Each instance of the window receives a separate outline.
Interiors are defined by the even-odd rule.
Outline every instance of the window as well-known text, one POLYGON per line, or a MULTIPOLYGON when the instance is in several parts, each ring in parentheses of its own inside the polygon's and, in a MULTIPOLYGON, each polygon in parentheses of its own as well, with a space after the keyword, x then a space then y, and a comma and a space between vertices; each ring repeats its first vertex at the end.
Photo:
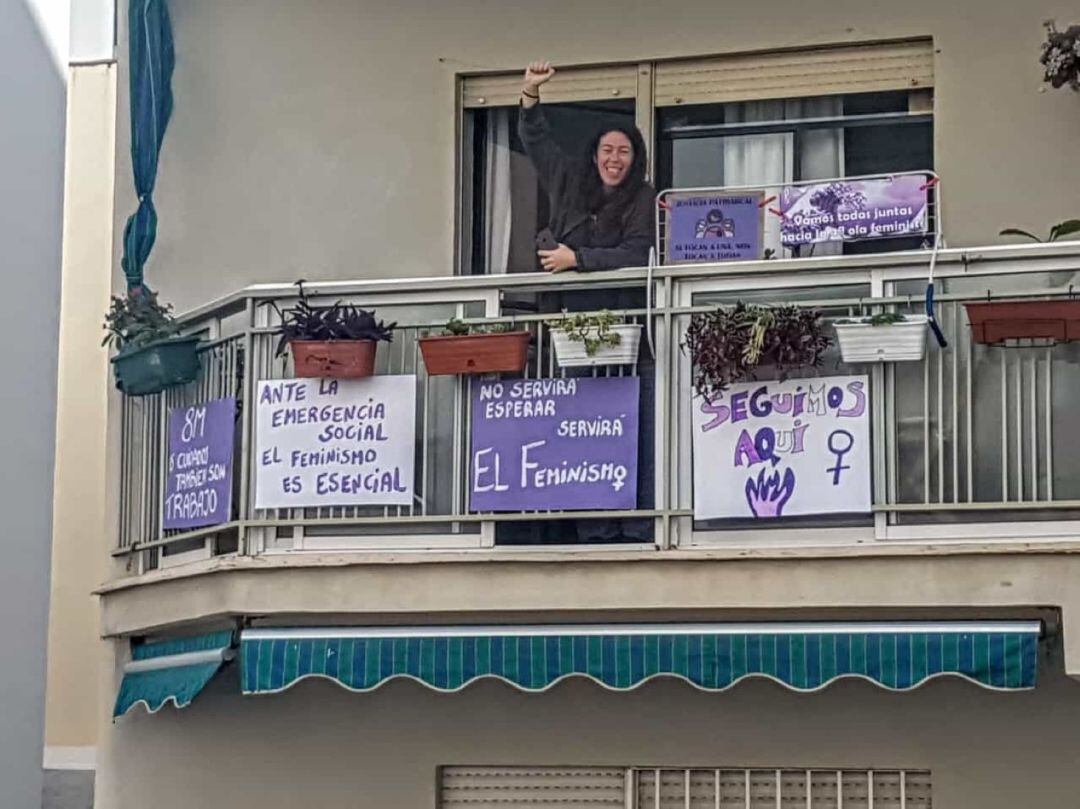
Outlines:
MULTIPOLYGON (((518 108, 503 106, 472 111, 469 122, 473 227, 468 235, 468 274, 488 274, 510 272, 534 272, 539 270, 534 246, 536 233, 546 226, 550 216, 548 199, 526 154, 517 132, 518 108)), ((634 124, 634 100, 619 100, 544 104, 544 111, 552 127, 553 136, 568 156, 583 153, 596 131, 611 123, 634 124)))
POLYGON ((931 774, 923 770, 695 769, 629 769, 610 767, 507 767, 444 767, 440 773, 440 808, 481 805, 498 809, 522 809, 553 805, 658 809, 774 809, 779 806, 794 806, 818 809, 929 809, 931 805, 931 774))
MULTIPOLYGON (((801 181, 933 169, 933 125, 928 100, 923 92, 892 91, 880 93, 721 103, 661 109, 658 118, 658 183, 660 188, 730 186, 757 186, 776 194, 782 185, 801 181)), ((918 248, 921 239, 909 237, 843 245, 846 253, 918 248)), ((766 218, 766 247, 780 252, 778 219, 766 218)))
MULTIPOLYGON (((929 39, 910 40, 599 67, 562 68, 543 92, 544 107, 566 151, 576 154, 606 120, 634 121, 646 136, 656 188, 733 185, 778 186, 791 181, 933 169, 933 45, 929 39)), ((536 271, 534 236, 548 221, 547 203, 515 133, 520 73, 464 77, 461 86, 462 125, 459 272, 466 274, 536 271)), ((852 253, 918 247, 918 241, 909 238, 847 244, 842 250, 852 253)), ((774 225, 771 247, 779 249, 778 226, 774 225)))
POLYGON ((711 809, 716 806, 752 809, 774 809, 779 806, 796 806, 808 809, 928 809, 931 805, 931 781, 929 772, 893 770, 805 770, 795 769, 761 770, 703 769, 685 770, 635 770, 634 777, 635 795, 633 805, 638 809, 711 809))
MULTIPOLYGON (((547 198, 516 134, 521 71, 505 74, 465 77, 460 85, 463 122, 461 141, 461 174, 460 271, 463 275, 537 271, 534 237, 548 222, 547 198)), ((544 109, 552 125, 553 136, 568 155, 581 154, 596 131, 607 123, 635 123, 640 83, 645 81, 635 64, 605 67, 562 68, 543 91, 544 109)))

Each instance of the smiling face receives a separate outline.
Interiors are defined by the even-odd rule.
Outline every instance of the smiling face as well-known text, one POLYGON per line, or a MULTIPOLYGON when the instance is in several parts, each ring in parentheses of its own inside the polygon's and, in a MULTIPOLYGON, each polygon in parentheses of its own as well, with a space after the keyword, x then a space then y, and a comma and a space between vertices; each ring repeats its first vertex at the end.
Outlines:
POLYGON ((618 187, 626 178, 632 165, 634 157, 633 147, 629 138, 622 132, 615 130, 605 133, 599 140, 595 157, 595 161, 601 181, 606 187, 618 187))

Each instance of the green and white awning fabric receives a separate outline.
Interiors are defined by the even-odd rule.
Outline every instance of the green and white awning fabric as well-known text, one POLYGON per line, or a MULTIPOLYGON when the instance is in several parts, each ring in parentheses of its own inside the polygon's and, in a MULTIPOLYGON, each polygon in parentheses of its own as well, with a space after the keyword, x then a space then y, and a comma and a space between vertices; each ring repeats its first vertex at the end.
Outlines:
POLYGON ((1033 689, 1036 682, 1040 622, 1020 622, 563 625, 528 626, 269 628, 245 630, 241 637, 241 682, 245 695, 280 692, 309 677, 326 678, 354 691, 370 691, 395 678, 410 678, 439 691, 456 691, 479 679, 498 678, 526 691, 542 691, 569 677, 585 677, 611 690, 629 690, 655 678, 675 677, 706 691, 722 691, 749 677, 769 678, 797 691, 816 691, 841 678, 860 678, 891 690, 906 691, 938 677, 955 676, 992 690, 1033 689))
POLYGON ((233 631, 225 631, 207 634, 132 645, 132 659, 124 667, 123 677, 113 712, 114 718, 121 716, 137 704, 142 704, 148 712, 155 713, 170 701, 178 708, 186 708, 210 681, 224 664, 233 657, 232 643, 233 631))

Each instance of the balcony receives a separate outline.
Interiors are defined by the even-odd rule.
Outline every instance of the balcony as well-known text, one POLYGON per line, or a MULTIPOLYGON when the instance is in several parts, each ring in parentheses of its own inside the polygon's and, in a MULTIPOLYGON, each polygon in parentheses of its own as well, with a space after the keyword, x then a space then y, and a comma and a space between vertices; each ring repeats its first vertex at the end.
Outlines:
MULTIPOLYGON (((750 519, 695 519, 692 454, 693 395, 691 359, 682 347, 691 317, 737 301, 816 307, 828 320, 883 311, 922 312, 929 254, 923 251, 628 270, 580 277, 523 275, 312 284, 312 302, 354 301, 397 323, 392 344, 379 347, 376 374, 416 375, 415 482, 411 505, 256 508, 255 398, 258 381, 290 378, 289 357, 275 357, 278 321, 273 306, 296 297, 293 285, 259 285, 206 305, 183 318, 186 330, 204 337, 200 381, 145 397, 120 396, 119 537, 114 553, 135 573, 228 554, 263 556, 319 551, 455 551, 543 545, 547 551, 587 552, 612 548, 590 524, 645 526, 645 533, 616 531, 620 550, 738 549, 1062 539, 1074 534, 1080 519, 1080 438, 1071 427, 1072 406, 1080 392, 1077 347, 1072 343, 989 346, 973 342, 963 304, 985 300, 1067 297, 1080 264, 1075 244, 942 250, 937 263, 937 315, 950 347, 940 351, 932 341, 922 361, 846 365, 834 346, 812 376, 867 375, 872 478, 870 513, 750 519), (557 292, 651 290, 649 305, 616 313, 643 326, 642 353, 655 357, 654 394, 642 398, 642 468, 649 467, 635 507, 617 510, 486 512, 470 509, 470 427, 477 376, 427 376, 417 338, 455 316, 476 323, 511 323, 532 333, 525 380, 564 378, 550 347, 550 330, 563 315, 539 313, 529 304, 557 292), (230 520, 197 530, 163 529, 169 412, 233 395, 237 403, 230 520)), ((590 370, 590 376, 633 376, 634 365, 590 370)))

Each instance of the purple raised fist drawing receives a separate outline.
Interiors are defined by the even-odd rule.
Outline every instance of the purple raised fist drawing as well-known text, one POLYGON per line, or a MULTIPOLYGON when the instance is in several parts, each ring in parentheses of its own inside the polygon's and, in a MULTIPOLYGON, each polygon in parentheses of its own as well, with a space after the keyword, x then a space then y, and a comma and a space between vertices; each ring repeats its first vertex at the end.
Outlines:
POLYGON ((745 491, 746 499, 755 517, 760 518, 771 518, 781 516, 783 508, 793 493, 796 481, 794 472, 788 467, 782 471, 777 469, 772 470, 760 469, 756 479, 751 477, 746 480, 745 491))

